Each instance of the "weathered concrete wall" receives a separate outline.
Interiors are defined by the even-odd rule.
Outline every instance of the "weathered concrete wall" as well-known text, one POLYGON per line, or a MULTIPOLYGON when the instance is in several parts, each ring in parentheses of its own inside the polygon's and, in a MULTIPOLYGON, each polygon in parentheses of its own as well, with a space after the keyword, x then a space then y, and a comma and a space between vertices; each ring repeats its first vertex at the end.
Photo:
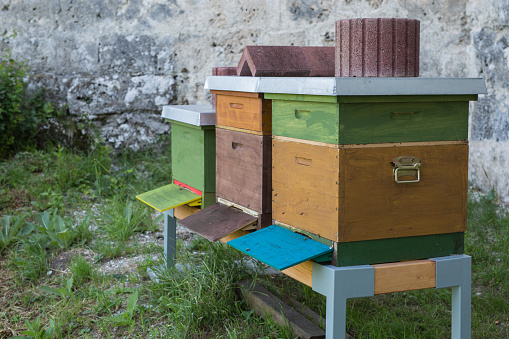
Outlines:
POLYGON ((509 0, 364 0, 360 1, 286 0, 219 1, 211 0, 0 0, 0 49, 10 48, 15 57, 26 60, 33 69, 34 83, 46 85, 54 99, 68 104, 71 114, 89 114, 109 141, 117 147, 129 146, 135 148, 152 141, 157 134, 168 132, 169 128, 159 117, 161 104, 205 103, 210 97, 203 89, 204 80, 214 66, 236 66, 245 45, 334 45, 334 22, 339 19, 362 17, 406 17, 421 20, 420 76, 485 77, 490 94, 480 97, 478 104, 472 104, 470 174, 471 183, 485 189, 493 187, 509 202, 509 119, 508 115, 509 55, 508 43, 509 23, 509 0))

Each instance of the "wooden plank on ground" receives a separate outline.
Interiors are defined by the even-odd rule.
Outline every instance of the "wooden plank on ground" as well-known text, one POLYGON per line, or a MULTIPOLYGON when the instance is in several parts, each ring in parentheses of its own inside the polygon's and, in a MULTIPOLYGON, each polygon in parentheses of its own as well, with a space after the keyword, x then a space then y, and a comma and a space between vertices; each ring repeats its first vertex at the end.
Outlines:
POLYGON ((375 272, 375 281, 374 294, 380 294, 407 291, 430 288, 434 288, 436 285, 436 266, 435 261, 429 260, 420 260, 416 261, 413 261, 373 265, 375 272))
POLYGON ((232 240, 227 244, 246 254, 280 271, 281 271, 309 260, 319 257, 328 253, 332 253, 333 249, 325 245, 300 234, 293 232, 279 226, 273 225, 249 234, 243 237, 232 240))
POLYGON ((201 201, 201 196, 198 195, 186 189, 174 184, 170 184, 156 189, 154 190, 137 195, 136 198, 147 204, 160 212, 162 212, 188 203, 201 201))
POLYGON ((254 283, 251 279, 238 282, 241 292, 246 300, 253 308, 256 314, 260 316, 270 316, 276 322, 282 326, 290 325, 294 334, 300 338, 312 339, 325 338, 325 332, 315 324, 309 320, 304 316, 286 304, 260 285, 254 283))
POLYGON ((247 214, 233 207, 229 207, 219 203, 217 203, 201 210, 201 211, 179 221, 179 224, 197 233, 211 241, 216 241, 249 225, 256 223, 258 218, 247 214))

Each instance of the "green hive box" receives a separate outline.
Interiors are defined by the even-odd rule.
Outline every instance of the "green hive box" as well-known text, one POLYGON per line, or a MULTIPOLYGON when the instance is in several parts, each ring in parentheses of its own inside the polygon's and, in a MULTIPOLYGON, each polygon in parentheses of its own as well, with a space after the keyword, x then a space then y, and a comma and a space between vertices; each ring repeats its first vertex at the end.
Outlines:
POLYGON ((204 199, 204 203, 203 207, 215 202, 215 110, 209 105, 195 105, 175 106, 164 106, 162 116, 171 122, 171 162, 173 179, 202 192, 204 199))
POLYGON ((355 144, 443 141, 462 140, 468 140, 468 125, 469 101, 477 101, 477 95, 437 95, 349 96, 296 95, 292 94, 265 94, 266 99, 272 99, 273 129, 273 135, 340 145, 355 144))

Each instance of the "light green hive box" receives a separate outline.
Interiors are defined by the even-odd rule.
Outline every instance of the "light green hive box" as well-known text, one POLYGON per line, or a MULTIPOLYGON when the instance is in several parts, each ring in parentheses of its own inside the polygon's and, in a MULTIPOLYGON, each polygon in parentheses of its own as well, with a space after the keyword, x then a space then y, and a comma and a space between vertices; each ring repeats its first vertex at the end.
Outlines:
POLYGON ((468 125, 469 101, 477 101, 477 95, 417 95, 395 96, 334 96, 312 95, 276 94, 265 94, 265 98, 272 99, 273 135, 341 145, 358 144, 412 142, 468 140, 468 125))
POLYGON ((171 122, 171 162, 173 179, 183 183, 203 192, 203 203, 202 208, 207 206, 215 202, 215 109, 210 105, 171 105, 164 106, 162 116, 171 122))

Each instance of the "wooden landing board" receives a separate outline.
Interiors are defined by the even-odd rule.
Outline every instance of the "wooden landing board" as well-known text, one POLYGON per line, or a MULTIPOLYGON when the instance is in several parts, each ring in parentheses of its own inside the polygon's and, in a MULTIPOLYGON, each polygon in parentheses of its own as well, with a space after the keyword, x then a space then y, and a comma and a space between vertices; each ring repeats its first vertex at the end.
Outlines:
POLYGON ((179 221, 179 224, 197 233, 211 241, 216 241, 229 235, 245 227, 257 222, 258 218, 245 213, 233 207, 229 207, 220 203, 216 203, 203 209, 199 212, 193 214, 179 221))
POLYGON ((272 225, 268 227, 249 234, 245 236, 229 241, 228 244, 240 251, 276 269, 281 271, 306 261, 332 253, 333 249, 323 244, 309 238, 276 225, 272 225))
POLYGON ((433 288, 436 286, 436 265, 435 261, 429 260, 419 260, 417 261, 413 261, 392 263, 373 265, 375 271, 374 294, 380 294, 415 290, 433 288))
POLYGON ((184 188, 174 184, 170 184, 136 196, 135 197, 160 212, 162 212, 185 204, 202 201, 200 196, 184 188))

